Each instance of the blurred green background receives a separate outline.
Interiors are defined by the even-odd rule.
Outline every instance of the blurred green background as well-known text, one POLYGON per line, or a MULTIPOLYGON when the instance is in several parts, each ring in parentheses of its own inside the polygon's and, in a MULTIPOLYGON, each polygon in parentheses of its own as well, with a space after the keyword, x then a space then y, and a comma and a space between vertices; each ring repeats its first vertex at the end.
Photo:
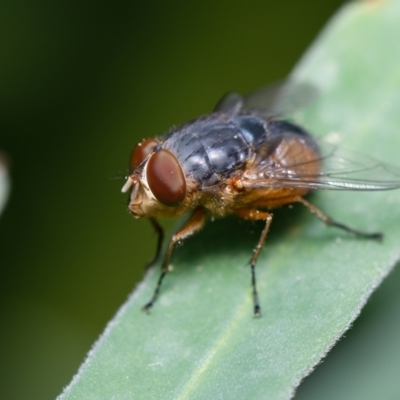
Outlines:
POLYGON ((156 237, 147 221, 133 220, 126 211, 126 196, 119 193, 124 180, 115 178, 124 175, 129 151, 140 139, 160 134, 171 126, 210 111, 220 96, 231 89, 246 93, 266 83, 284 78, 291 70, 316 35, 343 2, 337 1, 234 1, 171 2, 51 1, 30 1, 0 2, 0 149, 7 153, 11 162, 12 192, 8 205, 0 220, 1 279, 0 399, 50 399, 55 397, 70 380, 98 335, 141 278, 144 264, 153 254, 156 237))

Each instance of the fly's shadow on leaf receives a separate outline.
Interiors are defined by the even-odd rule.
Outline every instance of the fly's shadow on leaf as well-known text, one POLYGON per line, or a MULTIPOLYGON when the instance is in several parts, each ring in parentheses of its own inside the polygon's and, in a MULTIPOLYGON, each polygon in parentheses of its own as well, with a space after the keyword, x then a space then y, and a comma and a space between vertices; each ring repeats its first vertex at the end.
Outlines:
MULTIPOLYGON (((185 260, 185 264, 194 265, 198 264, 200 258, 216 257, 228 253, 233 257, 243 255, 249 260, 265 225, 265 221, 250 221, 231 216, 230 217, 208 221, 202 231, 185 240, 175 250, 172 262, 181 260, 185 260)), ((309 211, 300 205, 296 204, 292 206, 285 206, 273 210, 273 220, 265 244, 272 245, 280 240, 284 240, 282 235, 290 229, 297 227, 300 229, 303 221, 309 217, 309 211)))
MULTIPOLYGON (((248 265, 254 249, 257 244, 265 224, 265 221, 248 221, 233 216, 207 221, 203 229, 198 233, 188 238, 177 245, 172 256, 172 265, 176 268, 175 272, 179 274, 190 274, 197 265, 206 265, 215 264, 221 269, 239 265, 244 267, 248 265), (221 263, 215 260, 220 258, 231 261, 228 263, 221 263)), ((326 225, 301 204, 285 205, 272 210, 273 220, 261 253, 259 262, 265 255, 268 259, 268 252, 273 251, 274 246, 284 240, 294 240, 297 236, 307 235, 315 246, 328 243, 340 237, 347 241, 371 240, 359 237, 336 227, 330 227, 326 225)), ((312 204, 318 195, 312 192, 308 199, 312 204)), ((339 225, 344 221, 338 220, 339 225)))

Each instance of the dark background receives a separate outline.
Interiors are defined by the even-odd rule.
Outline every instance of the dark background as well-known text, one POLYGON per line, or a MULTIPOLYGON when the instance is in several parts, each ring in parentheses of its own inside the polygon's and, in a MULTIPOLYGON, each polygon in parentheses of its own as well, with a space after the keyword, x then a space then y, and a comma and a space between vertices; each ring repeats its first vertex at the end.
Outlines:
POLYGON ((340 5, 341 1, 231 1, 173 2, 149 1, 120 3, 108 1, 6 1, 0 2, 0 149, 7 153, 11 162, 12 191, 8 205, 0 220, 0 301, 2 326, 0 336, 0 399, 50 399, 55 397, 70 380, 92 344, 143 274, 143 265, 151 257, 155 244, 155 236, 147 222, 133 220, 126 211, 126 196, 119 193, 124 181, 115 177, 124 175, 129 151, 140 139, 160 134, 171 126, 211 110, 220 96, 230 90, 246 93, 266 83, 285 78, 320 30, 340 5))

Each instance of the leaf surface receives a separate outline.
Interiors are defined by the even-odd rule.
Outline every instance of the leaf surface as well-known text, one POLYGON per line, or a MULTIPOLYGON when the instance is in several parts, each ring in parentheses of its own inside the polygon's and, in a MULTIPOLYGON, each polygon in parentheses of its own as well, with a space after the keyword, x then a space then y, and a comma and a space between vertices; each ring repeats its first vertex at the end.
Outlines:
MULTIPOLYGON (((351 192, 321 191, 310 197, 310 201, 339 221, 366 231, 384 231, 385 237, 383 243, 363 240, 326 226, 298 205, 275 210, 272 228, 257 265, 258 286, 263 314, 261 319, 253 319, 248 261, 263 225, 244 222, 231 218, 210 222, 201 233, 189 239, 176 250, 172 262, 174 269, 166 278, 159 298, 150 316, 140 311, 151 295, 158 277, 158 270, 150 271, 109 325, 60 399, 252 399, 287 399, 292 397, 298 384, 318 363, 352 323, 372 292, 395 265, 400 255, 400 206, 400 191, 368 192, 351 192)), ((296 79, 313 83, 321 91, 318 101, 293 117, 318 136, 390 163, 396 163, 400 146, 400 68, 400 45, 400 2, 396 1, 350 3, 338 13, 305 55, 293 73, 296 79)))

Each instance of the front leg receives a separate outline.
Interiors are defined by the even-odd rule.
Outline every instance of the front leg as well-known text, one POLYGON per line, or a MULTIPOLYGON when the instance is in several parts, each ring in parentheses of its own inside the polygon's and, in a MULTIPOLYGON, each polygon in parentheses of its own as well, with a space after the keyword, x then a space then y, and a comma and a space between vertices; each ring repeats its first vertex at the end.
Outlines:
POLYGON ((161 272, 155 289, 153 295, 150 300, 143 308, 144 311, 149 312, 157 298, 164 278, 169 270, 169 266, 173 251, 176 244, 178 242, 185 239, 190 236, 202 229, 204 225, 205 221, 205 213, 203 208, 197 208, 192 215, 185 225, 179 231, 173 235, 169 245, 168 250, 166 256, 162 265, 161 272))

